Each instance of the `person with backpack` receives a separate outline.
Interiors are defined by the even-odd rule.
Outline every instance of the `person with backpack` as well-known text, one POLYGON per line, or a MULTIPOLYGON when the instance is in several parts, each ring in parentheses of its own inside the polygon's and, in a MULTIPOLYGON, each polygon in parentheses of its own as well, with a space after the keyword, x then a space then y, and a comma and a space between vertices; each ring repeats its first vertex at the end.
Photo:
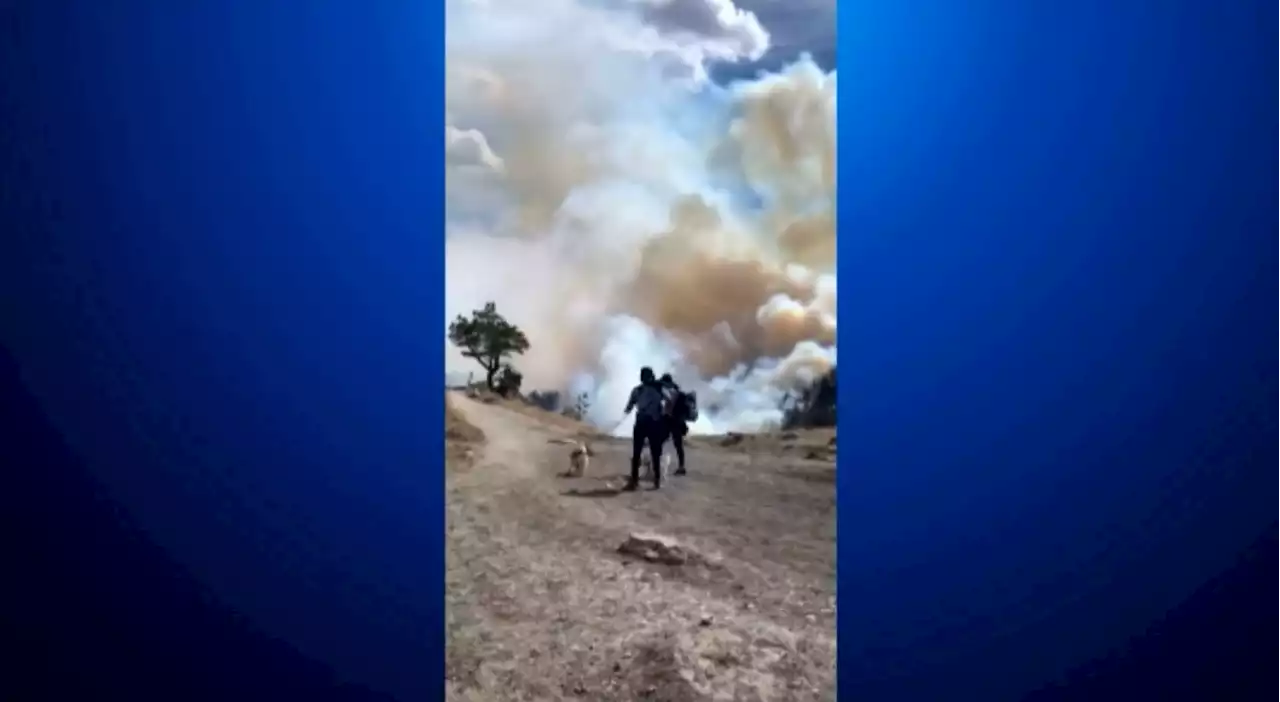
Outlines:
POLYGON ((630 478, 623 490, 633 491, 638 488, 642 452, 647 442, 652 462, 654 489, 660 489, 662 476, 661 463, 663 445, 666 439, 667 424, 665 419, 670 398, 650 367, 643 367, 640 372, 640 384, 633 388, 623 415, 631 414, 632 409, 636 411, 634 426, 630 478))
POLYGON ((660 382, 667 396, 666 431, 672 441, 676 454, 678 464, 674 474, 678 476, 687 475, 683 440, 689 431, 688 422, 697 420, 695 395, 691 392, 683 392, 669 372, 662 376, 660 382))

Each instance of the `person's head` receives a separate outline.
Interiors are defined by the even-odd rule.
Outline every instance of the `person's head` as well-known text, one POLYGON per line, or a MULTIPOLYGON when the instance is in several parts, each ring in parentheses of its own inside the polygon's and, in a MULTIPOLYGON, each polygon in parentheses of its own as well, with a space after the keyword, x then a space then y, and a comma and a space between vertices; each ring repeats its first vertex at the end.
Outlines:
POLYGON ((676 385, 672 375, 669 373, 664 373, 660 380, 662 384, 672 386, 676 385))
POLYGON ((641 367, 640 374, 640 379, 641 383, 651 384, 651 383, 655 382, 655 374, 651 367, 641 367))

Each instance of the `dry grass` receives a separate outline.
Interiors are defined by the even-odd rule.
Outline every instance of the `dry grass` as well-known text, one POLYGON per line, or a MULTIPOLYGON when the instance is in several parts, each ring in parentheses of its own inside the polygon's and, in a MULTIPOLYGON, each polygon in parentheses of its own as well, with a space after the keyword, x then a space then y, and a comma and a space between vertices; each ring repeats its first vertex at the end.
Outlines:
POLYGON ((720 436, 691 437, 690 444, 702 447, 713 447, 734 453, 798 458, 834 463, 836 456, 836 432, 834 428, 813 428, 757 434, 732 433, 720 436))
POLYGON ((598 429, 589 424, 558 413, 547 411, 537 406, 520 399, 503 400, 499 403, 502 407, 512 410, 548 427, 573 436, 584 438, 594 438, 602 436, 598 429))
POLYGON ((618 493, 629 456, 629 442, 599 438, 590 473, 579 479, 556 478, 567 467, 568 448, 548 441, 591 431, 580 424, 533 407, 455 397, 459 418, 487 437, 475 469, 448 473, 447 659, 449 699, 461 700, 797 700, 834 698, 835 494, 831 481, 806 479, 834 468, 795 457, 727 450, 714 444, 691 446, 689 477, 674 478, 659 492, 618 493), (683 556, 673 562, 652 561, 617 552, 632 533, 656 531, 674 540, 683 556))
POLYGON ((451 398, 446 398, 445 413, 446 461, 450 469, 455 469, 469 466, 475 459, 485 439, 484 432, 470 422, 457 408, 451 398))
POLYGON ((548 411, 521 397, 506 398, 482 388, 473 388, 466 394, 473 400, 485 404, 504 408, 525 416, 545 428, 551 429, 566 436, 584 439, 596 439, 604 436, 597 428, 587 423, 557 412, 548 411))
POLYGON ((463 414, 459 412, 454 404, 446 399, 445 427, 446 441, 453 443, 482 443, 485 437, 483 431, 469 422, 463 414))

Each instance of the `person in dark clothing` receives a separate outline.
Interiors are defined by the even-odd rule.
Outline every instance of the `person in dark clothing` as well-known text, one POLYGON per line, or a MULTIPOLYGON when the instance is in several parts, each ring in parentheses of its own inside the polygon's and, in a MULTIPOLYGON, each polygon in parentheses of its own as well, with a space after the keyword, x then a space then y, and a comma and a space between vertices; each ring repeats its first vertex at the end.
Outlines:
POLYGON ((633 438, 630 478, 624 490, 632 491, 638 488, 641 455, 647 442, 653 467, 653 481, 655 490, 661 488, 661 462, 663 445, 666 439, 666 416, 668 397, 651 368, 645 367, 640 370, 640 384, 633 388, 623 415, 636 410, 633 438))
POLYGON ((670 373, 665 373, 659 381, 668 395, 670 410, 666 416, 666 432, 673 444, 677 459, 677 468, 673 473, 678 476, 686 474, 685 453, 683 441, 688 432, 687 418, 681 413, 678 401, 681 391, 670 373))

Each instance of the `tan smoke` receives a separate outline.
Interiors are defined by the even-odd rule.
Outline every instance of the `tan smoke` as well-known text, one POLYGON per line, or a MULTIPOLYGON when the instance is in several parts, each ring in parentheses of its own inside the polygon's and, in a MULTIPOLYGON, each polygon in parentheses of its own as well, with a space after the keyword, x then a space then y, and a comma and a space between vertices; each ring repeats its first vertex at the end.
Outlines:
MULTIPOLYGON (((835 77, 804 60, 777 74, 722 89, 702 85, 707 58, 757 57, 768 39, 754 19, 725 0, 621 0, 608 4, 561 0, 491 0, 483 5, 455 0, 449 4, 447 105, 449 114, 447 312, 450 317, 494 300, 500 312, 526 330, 533 349, 517 361, 530 388, 587 389, 596 397, 598 421, 613 422, 640 365, 671 371, 722 409, 702 428, 750 428, 767 422, 783 393, 830 367, 835 357, 835 77), (698 21, 680 27, 685 15, 698 21)), ((471 367, 451 349, 448 370, 465 372, 471 367)))

